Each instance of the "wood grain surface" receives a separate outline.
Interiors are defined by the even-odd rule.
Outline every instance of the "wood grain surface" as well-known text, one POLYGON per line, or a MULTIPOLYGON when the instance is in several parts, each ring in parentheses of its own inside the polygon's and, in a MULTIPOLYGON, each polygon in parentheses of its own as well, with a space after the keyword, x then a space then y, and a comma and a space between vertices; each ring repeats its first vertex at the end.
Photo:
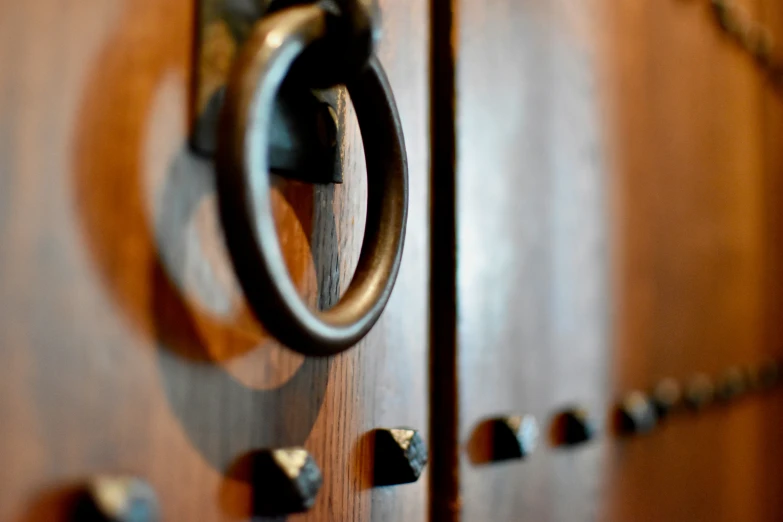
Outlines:
MULTIPOLYGON (((698 371, 717 375, 729 365, 754 363, 780 353, 781 252, 780 248, 781 96, 770 88, 748 59, 717 31, 706 1, 622 2, 564 0, 492 3, 459 1, 459 166, 458 170, 460 422, 463 451, 461 497, 464 521, 657 521, 780 520, 781 455, 780 394, 757 395, 729 406, 674 418, 661 429, 638 439, 622 439, 610 429, 614 402, 633 389, 647 389, 662 377, 686 379, 698 371), (482 419, 510 413, 537 415, 544 435, 538 452, 525 461, 490 465, 473 458, 486 442, 474 431, 482 419), (597 440, 575 448, 556 448, 546 436, 553 413, 572 403, 586 407, 602 430, 597 440)), ((782 33, 780 8, 772 2, 746 3, 749 12, 782 33)))
MULTIPOLYGON (((613 393, 649 385, 665 375, 684 380, 699 370, 717 376, 729 366, 750 364, 781 354, 779 313, 781 259, 779 248, 779 191, 775 190, 783 163, 769 152, 779 149, 780 127, 770 120, 783 103, 752 62, 716 29, 706 3, 668 2, 663 5, 615 9, 611 38, 626 43, 612 65, 613 183, 617 204, 613 230, 616 260, 613 393)), ((727 407, 678 418, 649 437, 612 447, 607 508, 613 520, 778 520, 783 510, 779 496, 783 455, 774 441, 783 436, 779 421, 783 399, 779 394, 750 398, 727 407)), ((775 2, 745 3, 752 16, 765 21, 765 7, 775 2)))
MULTIPOLYGON (((268 337, 246 307, 222 243, 211 163, 193 156, 186 147, 194 69, 194 0, 0 2, 0 309, 0 521, 63 520, 70 490, 95 473, 131 473, 147 478, 159 494, 165 520, 246 520, 252 516, 251 487, 245 465, 249 452, 268 447, 305 445, 324 471, 324 485, 315 508, 294 520, 423 520, 427 502, 426 477, 414 485, 371 490, 372 446, 368 431, 378 427, 410 426, 427 432, 427 307, 428 241, 426 6, 416 2, 383 2, 385 36, 380 53, 398 100, 408 145, 411 196, 406 250, 397 286, 385 314, 370 336, 352 351, 332 359, 306 359, 290 352, 268 337)), ((365 180, 361 143, 350 107, 343 97, 345 186, 317 188, 275 178, 274 202, 280 240, 294 281, 312 306, 328 306, 348 284, 358 256, 364 223, 365 180)))
MULTIPOLYGON (((458 26, 457 329, 461 458, 460 497, 438 500, 468 521, 778 521, 781 513, 783 395, 777 392, 674 418, 648 436, 623 440, 609 429, 612 405, 630 389, 646 389, 663 376, 681 379, 779 355, 783 340, 783 225, 783 94, 772 89, 744 55, 717 31, 704 2, 676 0, 633 2, 601 0, 455 1, 458 26), (476 430, 483 419, 509 413, 534 414, 542 425, 539 451, 523 462, 492 464, 478 460, 484 442, 476 430), (546 435, 554 412, 574 404, 586 407, 601 430, 596 440, 575 448, 556 448, 546 435)), ((165 520, 248 520, 252 514, 247 455, 260 448, 304 444, 324 471, 324 486, 313 512, 291 519, 325 521, 426 520, 427 476, 414 485, 371 490, 373 427, 412 426, 427 434, 429 221, 428 142, 428 10, 425 2, 383 0, 385 37, 380 53, 400 105, 411 167, 411 206, 403 268, 387 311, 370 336, 352 351, 329 360, 300 358, 269 338, 246 307, 226 254, 216 216, 213 168, 185 147, 192 99, 195 1, 44 0, 0 3, 0 456, 0 521, 63 520, 73 487, 94 473, 134 473, 148 479, 160 495, 165 520)), ((274 204, 280 238, 292 277, 312 306, 329 306, 347 286, 359 252, 364 214, 364 169, 360 141, 350 106, 343 97, 345 186, 316 188, 275 178, 274 204)), ((783 38, 783 7, 770 0, 747 0, 746 8, 783 38)))
POLYGON ((595 518, 607 447, 603 441, 572 450, 547 448, 546 433, 550 417, 560 408, 579 403, 600 419, 607 401, 609 372, 607 196, 596 69, 598 62, 597 32, 602 16, 597 2, 558 1, 484 3, 469 1, 460 2, 458 215, 459 249, 460 428, 463 442, 462 497, 463 521, 584 520, 595 518), (541 449, 526 462, 482 463, 480 424, 485 418, 514 413, 536 415, 542 434, 541 449))

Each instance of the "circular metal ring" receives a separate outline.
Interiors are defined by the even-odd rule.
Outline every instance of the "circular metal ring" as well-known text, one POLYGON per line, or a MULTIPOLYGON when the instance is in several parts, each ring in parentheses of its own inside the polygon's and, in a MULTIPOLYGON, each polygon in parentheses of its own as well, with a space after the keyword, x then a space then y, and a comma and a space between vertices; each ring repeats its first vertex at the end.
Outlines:
POLYGON ((381 34, 380 9, 376 0, 292 0, 274 0, 269 4, 270 13, 290 8, 297 5, 315 3, 326 12, 326 34, 312 42, 298 59, 291 73, 297 80, 312 87, 325 88, 345 83, 362 71, 375 53, 381 34))
POLYGON ((220 214, 229 251, 243 291, 256 316, 272 334, 289 347, 306 355, 326 356, 338 353, 357 343, 375 324, 389 299, 401 262, 407 214, 408 190, 407 161, 399 117, 387 78, 376 57, 365 70, 347 85, 359 122, 366 156, 368 201, 365 233, 358 265, 349 288, 338 304, 326 311, 311 311, 300 297, 288 273, 277 237, 271 206, 267 143, 274 99, 293 62, 308 46, 326 34, 326 14, 319 6, 309 5, 285 9, 260 21, 239 54, 228 82, 221 120, 216 164, 220 214))

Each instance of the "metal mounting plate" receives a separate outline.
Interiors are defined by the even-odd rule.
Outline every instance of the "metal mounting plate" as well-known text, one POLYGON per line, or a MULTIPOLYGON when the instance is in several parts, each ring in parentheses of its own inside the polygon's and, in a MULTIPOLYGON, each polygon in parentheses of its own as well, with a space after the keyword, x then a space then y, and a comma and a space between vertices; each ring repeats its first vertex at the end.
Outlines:
MULTIPOLYGON (((342 166, 338 146, 342 139, 342 126, 338 124, 338 111, 339 89, 313 90, 289 82, 283 85, 278 95, 272 119, 269 148, 270 168, 274 173, 288 178, 320 184, 342 183, 342 166)), ((273 3, 276 7, 290 0, 199 0, 198 25, 199 30, 196 54, 197 68, 193 113, 195 122, 191 139, 191 148, 198 154, 209 157, 214 156, 217 146, 217 131, 225 84, 236 52, 248 36, 254 24, 269 11, 273 3)))

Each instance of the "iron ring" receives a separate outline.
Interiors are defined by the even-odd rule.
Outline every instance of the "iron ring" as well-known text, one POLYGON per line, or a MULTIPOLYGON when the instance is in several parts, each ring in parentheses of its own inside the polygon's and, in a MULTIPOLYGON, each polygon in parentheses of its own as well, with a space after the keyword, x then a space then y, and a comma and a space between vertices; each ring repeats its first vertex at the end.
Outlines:
POLYGON ((271 206, 267 143, 273 104, 277 91, 297 57, 327 32, 326 12, 315 4, 284 9, 260 20, 239 53, 228 81, 224 106, 221 115, 216 163, 219 211, 228 249, 241 286, 254 314, 279 341, 304 355, 329 356, 344 351, 362 339, 378 320, 389 298, 400 267, 406 226, 408 198, 408 174, 406 153, 399 116, 389 83, 377 58, 373 57, 366 68, 347 85, 358 119, 364 145, 367 169, 367 211, 365 232, 358 265, 348 290, 334 307, 325 311, 312 311, 301 299, 288 273, 277 237, 271 206))

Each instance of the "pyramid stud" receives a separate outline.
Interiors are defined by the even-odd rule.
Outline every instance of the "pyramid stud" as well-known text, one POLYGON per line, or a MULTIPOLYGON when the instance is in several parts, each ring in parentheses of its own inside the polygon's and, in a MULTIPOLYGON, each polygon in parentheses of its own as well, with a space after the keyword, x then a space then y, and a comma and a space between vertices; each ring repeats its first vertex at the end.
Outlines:
POLYGON ((774 361, 768 361, 761 364, 748 367, 746 371, 746 375, 749 387, 754 391, 767 391, 774 387, 780 380, 780 368, 778 363, 774 361))
POLYGON ((83 501, 79 503, 73 519, 106 522, 156 522, 160 520, 159 506, 156 495, 150 485, 143 480, 133 476, 111 475, 98 475, 87 481, 84 491, 85 495, 83 501))
POLYGON ((586 409, 578 407, 568 409, 564 410, 555 416, 552 427, 553 431, 553 438, 556 445, 565 446, 574 446, 588 442, 596 436, 597 430, 594 423, 586 409))
POLYGON ((385 486, 411 483, 417 481, 427 463, 428 455, 426 446, 418 431, 408 428, 396 428, 392 429, 379 429, 375 431, 375 449, 374 482, 375 486, 385 486))
POLYGON ((689 381, 685 391, 684 399, 686 404, 692 409, 697 411, 703 409, 708 406, 713 402, 715 395, 715 388, 710 378, 704 374, 697 374, 689 381))
POLYGON ((779 384, 781 379, 781 367, 779 361, 767 361, 761 365, 760 373, 761 381, 761 386, 763 390, 768 390, 779 384))
POLYGON ((260 452, 255 456, 253 466, 254 509, 258 515, 281 515, 304 512, 313 506, 323 481, 320 469, 310 454, 304 448, 294 447, 277 449, 260 452))
POLYGON ((682 403, 682 391, 680 386, 677 381, 671 378, 666 378, 656 384, 652 392, 652 402, 655 409, 657 418, 662 420, 679 407, 682 403))
POLYGON ((657 425, 657 415, 655 407, 652 402, 645 394, 638 391, 630 392, 617 407, 617 419, 620 432, 627 435, 648 433, 657 425))
POLYGON ((738 367, 731 367, 724 372, 717 382, 715 392, 715 398, 719 401, 725 403, 729 402, 743 395, 747 390, 747 375, 738 367))
POLYGON ((531 415, 516 415, 500 417, 490 420, 492 432, 492 461, 498 461, 524 459, 534 452, 538 444, 539 436, 539 428, 536 419, 531 415))

